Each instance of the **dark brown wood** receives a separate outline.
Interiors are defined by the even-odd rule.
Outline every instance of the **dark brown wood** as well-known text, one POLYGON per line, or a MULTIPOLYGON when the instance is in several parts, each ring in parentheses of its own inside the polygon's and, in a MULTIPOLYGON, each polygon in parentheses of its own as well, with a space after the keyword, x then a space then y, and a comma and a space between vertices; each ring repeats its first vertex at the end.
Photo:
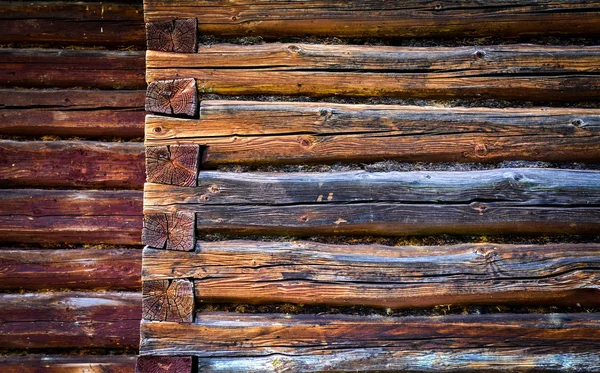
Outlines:
POLYGON ((133 373, 136 365, 136 356, 126 355, 106 355, 102 356, 92 355, 66 355, 28 354, 23 356, 4 356, 0 357, 0 364, 4 372, 9 373, 80 373, 84 372, 95 373, 133 373))
POLYGON ((96 293, 86 293, 68 292, 64 293, 1 294, 0 321, 0 343, 5 349, 78 348, 137 348, 139 341, 139 328, 141 294, 120 292, 96 293))
POLYGON ((143 320, 156 321, 185 322, 189 323, 193 321, 194 305, 194 287, 191 281, 184 279, 175 279, 171 280, 143 281, 143 309, 142 316, 143 320))
POLYGON ((583 47, 516 45, 440 48, 430 48, 271 43, 252 47, 222 44, 200 49, 197 54, 183 54, 148 51, 146 79, 151 82, 184 76, 196 78, 198 92, 230 95, 253 95, 258 94, 328 96, 394 96, 408 98, 454 99, 459 98, 489 98, 509 100, 560 101, 596 100, 600 95, 600 78, 597 74, 600 64, 600 47, 583 47))
POLYGON ((79 187, 102 188, 141 189, 145 180, 144 163, 144 148, 142 143, 97 142, 87 141, 25 141, 0 140, 0 187, 58 187, 75 188, 79 187))
POLYGON ((142 243, 155 248, 182 251, 189 251, 194 249, 195 237, 195 218, 193 213, 181 212, 177 212, 170 214, 145 214, 142 235, 142 243))
POLYGON ((13 248, 1 248, 0 253, 0 260, 3 268, 0 272, 0 289, 4 290, 15 289, 25 290, 58 289, 90 289, 99 288, 108 289, 141 290, 141 264, 142 254, 140 249, 67 249, 45 250, 34 248, 19 249, 13 248))
POLYGON ((176 252, 145 248, 143 278, 145 282, 181 278, 194 278, 196 302, 263 303, 283 302, 302 304, 361 305, 396 308, 429 307, 444 304, 510 304, 587 306, 592 307, 600 304, 600 244, 513 245, 479 244, 428 247, 365 245, 329 245, 312 242, 282 242, 225 241, 221 242, 198 242, 195 252, 176 252))
POLYGON ((145 91, 105 91, 83 90, 40 90, 0 89, 0 134, 11 135, 43 136, 47 135, 62 136, 78 136, 90 138, 99 137, 112 137, 117 136, 123 138, 143 137, 144 109, 145 91))
POLYGON ((151 115, 146 117, 146 143, 153 146, 180 143, 192 143, 205 145, 202 168, 213 168, 225 164, 271 164, 379 161, 393 159, 408 161, 499 162, 506 160, 526 160, 596 162, 600 161, 600 148, 598 144, 600 133, 600 111, 596 109, 533 108, 521 109, 450 108, 385 105, 349 105, 325 103, 226 101, 202 101, 200 108, 200 119, 185 119, 151 115))
POLYGON ((193 360, 192 357, 163 357, 141 356, 137 358, 136 373, 191 373, 193 360))
POLYGON ((143 10, 141 4, 96 3, 79 3, 57 1, 47 2, 23 2, 13 1, 0 3, 0 26, 3 31, 0 35, 0 43, 7 44, 29 45, 62 46, 72 45, 94 47, 102 46, 114 48, 121 47, 145 47, 145 40, 143 26, 143 10))
POLYGON ((139 244, 143 218, 142 211, 142 203, 143 195, 141 191, 86 191, 19 189, 4 189, 0 195, 0 241, 5 242, 38 243, 49 243, 124 244, 139 244))
POLYGON ((146 172, 147 176, 146 180, 149 182, 174 185, 183 186, 195 186, 198 173, 198 167, 200 155, 200 147, 197 145, 191 145, 176 145, 152 147, 146 147, 146 172))
POLYGON ((148 86, 146 101, 146 110, 151 112, 171 114, 183 114, 189 116, 194 116, 197 110, 198 105, 195 79, 186 79, 164 80, 151 82, 148 86))
POLYGON ((187 19, 180 19, 165 21, 146 23, 146 27, 147 49, 168 52, 191 53, 196 52, 197 42, 197 22, 196 18, 191 18, 187 19))
POLYGON ((24 49, 0 48, 0 86, 7 87, 64 88, 80 87, 85 88, 112 89, 146 89, 144 52, 138 51, 73 50, 65 49, 24 49))
POLYGON ((145 0, 145 21, 157 21, 177 18, 196 17, 199 21, 198 26, 200 33, 222 36, 261 36, 268 39, 283 37, 310 35, 359 38, 369 37, 388 38, 438 37, 459 36, 483 36, 516 37, 527 35, 587 35, 600 33, 600 17, 597 10, 600 5, 597 1, 571 0, 565 1, 548 0, 540 1, 527 0, 516 3, 508 0, 481 1, 467 0, 451 3, 441 2, 435 3, 425 0, 394 0, 390 1, 358 0, 344 1, 340 0, 296 1, 277 0, 273 1, 247 0, 180 0, 176 1, 158 0, 145 0))

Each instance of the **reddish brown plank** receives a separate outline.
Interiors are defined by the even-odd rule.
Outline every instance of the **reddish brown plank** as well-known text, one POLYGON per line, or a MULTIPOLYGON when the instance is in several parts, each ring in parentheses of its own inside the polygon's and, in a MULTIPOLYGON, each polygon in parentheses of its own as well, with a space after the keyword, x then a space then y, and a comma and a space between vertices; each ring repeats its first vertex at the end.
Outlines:
POLYGON ((192 281, 184 279, 167 280, 145 281, 143 284, 143 290, 142 319, 152 321, 189 322, 193 322, 194 304, 194 290, 192 281))
POLYGON ((146 172, 147 176, 146 180, 149 182, 182 186, 195 186, 198 173, 200 150, 199 145, 171 145, 169 146, 146 147, 146 172))
POLYGON ((137 361, 135 373, 192 373, 192 357, 162 357, 140 356, 137 361))
POLYGON ((91 355, 67 355, 30 354, 22 356, 4 356, 0 357, 0 364, 4 372, 9 373, 111 373, 134 373, 137 357, 129 355, 107 355, 103 356, 91 355))
POLYGON ((186 79, 164 80, 151 82, 148 87, 145 107, 147 111, 159 113, 172 114, 184 114, 188 116, 194 116, 197 110, 198 104, 195 79, 185 78, 186 79))
POLYGON ((197 46, 197 22, 196 18, 190 18, 188 19, 178 19, 166 21, 154 22, 146 23, 146 27, 147 49, 170 52, 189 53, 195 53, 197 46))
POLYGON ((188 251, 193 250, 195 239, 195 217, 193 213, 181 212, 177 212, 170 214, 145 214, 142 235, 142 243, 155 248, 182 251, 188 251))

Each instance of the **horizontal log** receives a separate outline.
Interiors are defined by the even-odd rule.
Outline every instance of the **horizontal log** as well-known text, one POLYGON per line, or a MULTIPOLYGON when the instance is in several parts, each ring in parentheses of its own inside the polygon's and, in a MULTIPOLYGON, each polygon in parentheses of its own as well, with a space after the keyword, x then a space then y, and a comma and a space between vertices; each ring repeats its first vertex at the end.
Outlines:
POLYGON ((0 82, 3 87, 70 88, 76 87, 87 88, 110 89, 146 89, 146 84, 144 80, 145 70, 144 52, 132 51, 78 50, 56 49, 24 49, 2 48, 0 52, 0 82))
POLYGON ((402 317, 322 315, 242 314, 234 313, 198 313, 193 324, 142 321, 140 355, 195 355, 201 357, 265 356, 278 353, 294 356, 299 355, 325 354, 344 349, 362 348, 381 352, 399 350, 412 351, 487 348, 492 351, 537 347, 551 353, 586 352, 597 353, 600 343, 600 322, 597 314, 592 313, 570 314, 512 314, 454 315, 439 317, 402 317))
POLYGON ((29 141, 23 142, 8 140, 0 140, 0 184, 4 187, 58 187, 75 188, 79 187, 96 188, 141 189, 145 180, 144 159, 144 148, 142 143, 99 142, 83 141, 29 141))
POLYGON ((0 134, 13 135, 42 136, 46 135, 63 136, 75 136, 91 138, 98 137, 112 137, 117 136, 123 138, 142 137, 144 133, 143 126, 145 113, 144 109, 145 91, 103 91, 81 90, 40 90, 0 89, 0 134))
POLYGON ((600 159, 600 150, 597 145, 600 134, 600 111, 593 109, 536 108, 517 109, 448 108, 383 105, 351 105, 323 103, 219 101, 202 101, 200 108, 200 119, 185 119, 151 115, 146 116, 146 144, 150 146, 169 145, 177 143, 197 143, 205 146, 203 168, 214 168, 223 164, 265 164, 381 161, 392 159, 411 161, 496 162, 507 160, 526 160, 596 162, 600 159))
POLYGON ((597 9, 600 5, 597 1, 584 1, 580 0, 558 1, 552 0, 536 1, 530 0, 517 3, 507 0, 496 0, 483 3, 473 0, 468 0, 452 3, 434 3, 424 0, 396 0, 383 2, 371 0, 332 1, 328 0, 308 1, 298 1, 220 0, 180 0, 176 1, 154 0, 144 0, 146 21, 161 21, 176 18, 198 18, 198 28, 201 34, 209 34, 221 36, 261 36, 268 39, 307 35, 363 38, 368 37, 395 38, 465 36, 489 36, 518 37, 524 35, 586 35, 600 33, 600 18, 597 9))
POLYGON ((0 43, 25 43, 42 44, 46 46, 57 46, 66 45, 89 46, 124 47, 132 46, 145 47, 145 37, 142 5, 133 4, 75 3, 57 1, 49 2, 26 3, 22 2, 3 2, 0 6, 0 26, 4 31, 0 36, 0 43))
POLYGON ((24 356, 6 356, 0 357, 0 364, 6 373, 80 373, 84 372, 97 373, 134 373, 134 369, 136 364, 136 356, 126 355, 107 355, 103 356, 91 355, 65 355, 29 354, 24 356))
POLYGON ((5 242, 38 243, 49 243, 124 244, 140 244, 143 217, 142 212, 142 191, 86 191, 19 189, 4 189, 0 195, 0 241, 5 242))
POLYGON ((147 51, 147 67, 146 78, 148 82, 180 78, 196 78, 199 92, 233 95, 271 94, 276 95, 342 96, 393 96, 411 98, 453 99, 458 98, 484 98, 545 101, 564 100, 596 100, 600 94, 599 64, 600 60, 600 47, 568 47, 521 45, 439 48, 430 48, 271 43, 252 47, 222 44, 200 49, 198 53, 192 54, 147 51))
POLYGON ((32 248, 22 249, 5 248, 0 250, 0 261, 3 265, 0 274, 0 289, 6 290, 11 289, 37 290, 44 289, 90 289, 95 288, 137 290, 141 290, 141 281, 140 277, 142 253, 140 249, 74 249, 44 250, 32 248))
POLYGON ((116 292, 100 293, 68 293, 0 294, 2 305, 0 312, 0 342, 5 349, 77 348, 136 348, 139 342, 139 321, 141 317, 141 294, 116 292))
POLYGON ((361 305, 396 308, 429 307, 442 304, 538 304, 600 306, 600 245, 596 244, 516 245, 473 244, 432 247, 393 247, 377 245, 329 245, 311 242, 281 242, 226 241, 198 243, 194 253, 145 248, 143 258, 143 281, 194 278, 196 302, 267 303, 281 302, 305 304, 346 305, 361 305))

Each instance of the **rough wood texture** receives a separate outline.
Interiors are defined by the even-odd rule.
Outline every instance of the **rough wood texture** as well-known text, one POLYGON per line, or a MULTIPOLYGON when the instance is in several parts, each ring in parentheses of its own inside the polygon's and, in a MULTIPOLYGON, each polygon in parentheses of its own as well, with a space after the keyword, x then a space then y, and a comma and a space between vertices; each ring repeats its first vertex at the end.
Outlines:
POLYGON ((198 105, 195 79, 186 79, 165 80, 149 82, 146 99, 146 110, 151 112, 171 114, 183 114, 189 116, 194 116, 197 110, 198 105))
POLYGON ((142 243, 155 248, 180 251, 189 251, 194 249, 195 237, 195 217, 193 213, 181 212, 166 214, 145 214, 142 235, 142 243))
POLYGON ((104 46, 109 47, 144 47, 145 43, 143 24, 143 10, 141 5, 133 4, 78 3, 57 1, 49 2, 15 2, 0 2, 0 26, 3 31, 0 35, 0 43, 34 44, 48 46, 74 45, 92 47, 104 46))
POLYGON ((147 49, 168 52, 191 53, 196 52, 197 44, 197 21, 195 17, 188 19, 179 19, 166 21, 146 23, 147 49))
POLYGON ((0 343, 4 349, 79 348, 137 348, 139 341, 139 327, 141 294, 137 293, 112 292, 104 293, 84 293, 69 292, 65 293, 0 294, 0 343))
POLYGON ((600 111, 596 109, 529 108, 519 109, 449 108, 384 105, 348 105, 323 103, 218 101, 202 101, 200 107, 200 119, 182 119, 150 115, 146 117, 146 145, 165 145, 177 143, 193 143, 205 145, 202 168, 214 168, 223 164, 263 164, 382 161, 392 159, 409 161, 497 162, 507 160, 526 160, 596 162, 600 161, 600 111))
POLYGON ((329 245, 311 242, 283 242, 223 241, 198 243, 195 252, 184 253, 145 248, 143 259, 143 279, 147 282, 185 277, 195 279, 196 302, 266 303, 283 302, 304 304, 359 305, 397 308, 428 307, 443 304, 538 304, 600 306, 600 244, 559 244, 544 246, 479 244, 427 247, 394 247, 375 245, 329 245))
POLYGON ((139 244, 142 225, 142 200, 143 196, 141 191, 82 191, 23 189, 4 189, 0 195, 0 242, 45 243, 128 244, 139 244))
POLYGON ((150 82, 181 77, 195 77, 199 92, 229 95, 250 95, 261 94, 327 96, 394 96, 410 98, 435 98, 442 99, 465 98, 486 98, 546 101, 569 100, 597 100, 600 95, 600 79, 598 75, 600 63, 600 47, 566 47, 523 45, 439 48, 293 44, 273 43, 249 47, 237 45, 214 45, 209 48, 201 48, 197 54, 184 54, 148 51, 146 79, 150 82))
POLYGON ((192 365, 193 361, 192 357, 164 357, 140 356, 137 361, 135 373, 192 373, 192 365))
POLYGON ((122 143, 79 141, 28 141, 24 142, 8 140, 0 140, 0 187, 59 187, 74 188, 78 187, 99 188, 141 189, 145 180, 144 163, 144 148, 142 143, 122 143))
POLYGON ((149 182, 174 185, 183 186, 195 186, 199 169, 200 147, 197 145, 191 145, 176 145, 152 147, 146 147, 146 180, 149 182))
POLYGON ((171 280, 144 281, 143 286, 143 309, 142 316, 143 320, 156 321, 185 322, 189 323, 193 321, 194 305, 194 290, 192 281, 184 279, 175 279, 171 280))
POLYGON ((97 288, 110 289, 141 290, 141 249, 70 249, 44 250, 33 248, 22 249, 10 248, 2 248, 0 252, 0 261, 2 265, 0 272, 0 289, 4 290, 13 289, 37 290, 46 289, 92 289, 97 288))
POLYGON ((109 373, 133 373, 136 365, 136 356, 118 355, 95 356, 93 355, 82 356, 72 355, 41 355, 29 354, 25 356, 4 356, 0 357, 0 363, 5 373, 109 373))
POLYGON ((144 355, 193 355, 204 357, 264 356, 279 353, 291 356, 329 353, 343 349, 361 348, 377 352, 400 350, 411 351, 487 348, 492 351, 525 348, 536 348, 551 353, 586 352, 597 354, 600 343, 600 319, 598 314, 591 313, 573 314, 517 314, 455 315, 439 317, 401 317, 397 318, 376 316, 252 314, 224 313, 198 313, 194 324, 142 322, 140 353, 144 355))
POLYGON ((176 1, 156 0, 144 0, 146 21, 157 21, 178 18, 196 17, 199 21, 198 28, 201 33, 222 36, 261 36, 265 38, 273 38, 308 35, 363 38, 368 37, 397 38, 463 36, 491 36, 514 37, 525 35, 587 35, 600 33, 600 16, 597 11, 600 2, 579 0, 559 1, 553 0, 535 1, 531 0, 515 2, 507 0, 498 0, 482 2, 471 0, 450 3, 419 0, 366 1, 362 0, 340 1, 320 0, 290 1, 282 0, 270 1, 248 0, 180 0, 176 1))
POLYGON ((143 126, 145 113, 144 109, 145 91, 103 91, 81 90, 40 90, 0 89, 0 134, 40 136, 48 135, 61 136, 78 136, 90 138, 99 137, 113 137, 117 135, 123 138, 142 137, 144 133, 143 126))
POLYGON ((79 87, 84 88, 113 89, 146 89, 145 76, 144 52, 89 50, 27 49, 0 48, 0 85, 4 87, 67 88, 79 87))

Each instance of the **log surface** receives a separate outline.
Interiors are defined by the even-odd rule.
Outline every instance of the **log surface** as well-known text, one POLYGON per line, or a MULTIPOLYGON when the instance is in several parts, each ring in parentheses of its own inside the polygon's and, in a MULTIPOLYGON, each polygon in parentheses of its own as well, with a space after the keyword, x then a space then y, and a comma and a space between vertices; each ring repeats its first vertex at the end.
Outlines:
POLYGON ((80 356, 74 355, 67 355, 30 354, 23 356, 6 356, 0 357, 0 364, 5 372, 10 373, 80 373, 84 372, 88 373, 134 373, 134 369, 136 364, 136 356, 118 355, 107 355, 103 356, 87 355, 80 356))

